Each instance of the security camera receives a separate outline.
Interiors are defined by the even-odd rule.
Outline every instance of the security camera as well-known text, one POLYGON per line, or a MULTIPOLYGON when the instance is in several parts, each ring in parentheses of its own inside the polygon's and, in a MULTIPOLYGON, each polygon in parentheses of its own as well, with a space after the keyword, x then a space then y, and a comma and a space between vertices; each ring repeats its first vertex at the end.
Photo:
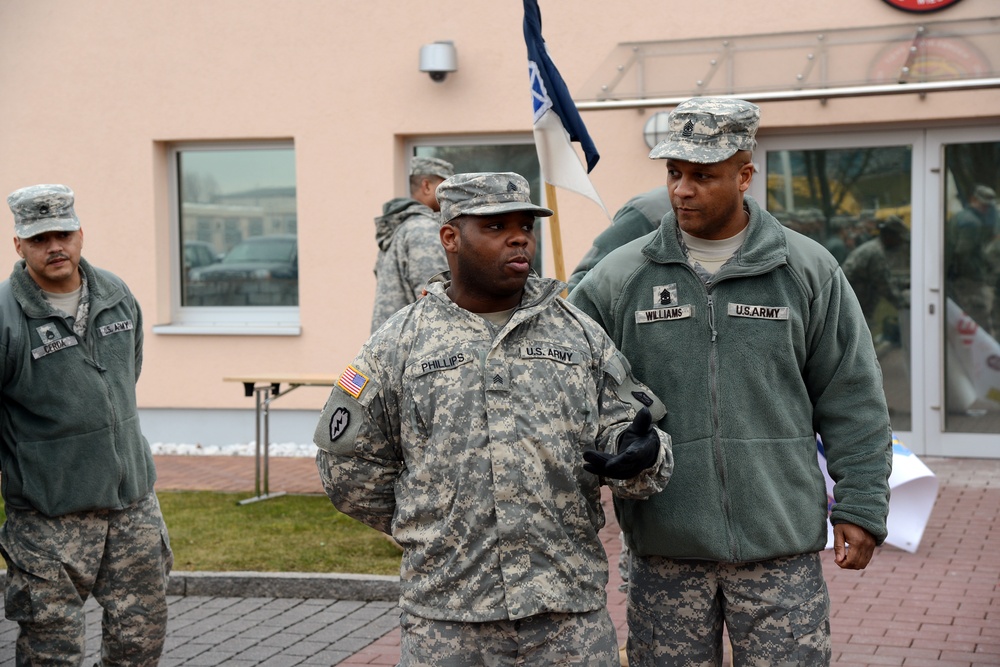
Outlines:
POLYGON ((452 41, 439 41, 421 47, 419 68, 421 72, 427 72, 432 80, 436 82, 444 81, 448 73, 457 71, 457 53, 452 41))

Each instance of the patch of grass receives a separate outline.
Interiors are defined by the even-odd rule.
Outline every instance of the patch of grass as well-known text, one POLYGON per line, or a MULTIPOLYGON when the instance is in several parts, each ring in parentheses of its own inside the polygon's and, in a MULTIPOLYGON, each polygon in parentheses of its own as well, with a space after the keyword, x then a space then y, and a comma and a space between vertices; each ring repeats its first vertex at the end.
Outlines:
POLYGON ((287 495, 239 506, 238 501, 253 495, 214 492, 160 491, 158 495, 175 557, 174 570, 185 571, 324 572, 399 575, 400 552, 380 533, 338 512, 325 496, 287 495))

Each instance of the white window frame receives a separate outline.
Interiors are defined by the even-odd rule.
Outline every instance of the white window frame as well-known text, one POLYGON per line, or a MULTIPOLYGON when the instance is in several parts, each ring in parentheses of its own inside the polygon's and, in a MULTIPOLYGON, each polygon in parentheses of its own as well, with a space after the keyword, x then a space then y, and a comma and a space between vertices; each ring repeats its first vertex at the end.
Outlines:
POLYGON ((294 142, 290 140, 279 141, 235 142, 222 141, 214 142, 177 142, 168 147, 168 161, 170 212, 170 278, 171 320, 169 324, 153 325, 154 334, 179 335, 246 335, 269 336, 296 336, 301 334, 300 306, 208 307, 186 307, 181 305, 182 281, 182 248, 178 172, 178 153, 194 151, 251 150, 286 148, 294 149, 294 142))

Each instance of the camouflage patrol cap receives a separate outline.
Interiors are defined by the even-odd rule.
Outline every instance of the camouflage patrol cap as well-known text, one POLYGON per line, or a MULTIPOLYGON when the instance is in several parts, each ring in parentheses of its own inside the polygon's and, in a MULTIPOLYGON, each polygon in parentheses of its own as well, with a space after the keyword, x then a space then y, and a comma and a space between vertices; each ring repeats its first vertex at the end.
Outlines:
POLYGON ((728 98, 693 98, 680 104, 668 115, 668 135, 648 153, 650 159, 675 159, 703 164, 711 164, 724 161, 740 150, 752 151, 756 145, 754 137, 759 125, 760 111, 756 105, 746 101, 728 98))
POLYGON ((984 185, 977 185, 973 191, 973 196, 983 202, 993 204, 996 200, 996 193, 994 189, 984 185))
POLYGON ((549 209, 533 204, 530 199, 530 187, 525 178, 517 173, 509 172, 498 173, 469 173, 457 174, 441 183, 436 190, 436 195, 441 208, 440 213, 443 224, 463 215, 487 216, 516 211, 528 211, 539 217, 551 216, 554 212, 549 209))
POLYGON ((49 231, 77 231, 82 227, 74 211, 74 195, 72 190, 64 185, 52 184, 40 184, 22 188, 10 194, 7 198, 7 202, 14 215, 15 235, 20 238, 29 238, 49 231))
POLYGON ((454 175, 454 168, 452 164, 442 159, 430 157, 412 157, 410 164, 410 176, 437 176, 443 179, 447 179, 454 175))

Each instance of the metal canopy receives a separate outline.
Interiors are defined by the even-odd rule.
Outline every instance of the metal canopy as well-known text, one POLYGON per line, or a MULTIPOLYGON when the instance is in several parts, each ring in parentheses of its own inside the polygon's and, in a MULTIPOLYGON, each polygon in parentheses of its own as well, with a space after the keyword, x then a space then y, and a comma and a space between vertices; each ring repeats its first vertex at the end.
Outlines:
POLYGON ((587 110, 673 106, 693 96, 732 96, 754 101, 815 99, 1000 87, 1000 16, 974 20, 929 22, 850 29, 648 42, 627 42, 619 44, 576 96, 578 109, 587 110))

